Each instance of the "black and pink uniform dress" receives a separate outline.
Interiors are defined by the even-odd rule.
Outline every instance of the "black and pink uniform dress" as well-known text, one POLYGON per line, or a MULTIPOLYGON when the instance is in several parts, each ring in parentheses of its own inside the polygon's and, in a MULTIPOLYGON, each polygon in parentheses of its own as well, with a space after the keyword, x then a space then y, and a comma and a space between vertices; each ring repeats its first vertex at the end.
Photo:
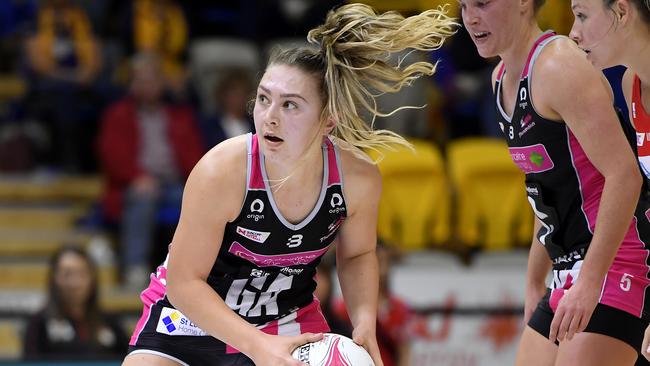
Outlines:
MULTIPOLYGON (((530 51, 526 65, 520 78, 513 115, 508 117, 502 106, 501 80, 507 71, 502 63, 498 71, 495 86, 497 120, 506 138, 512 160, 526 175, 526 187, 529 203, 542 225, 536 236, 545 248, 553 264, 553 279, 548 294, 540 303, 529 324, 543 335, 548 336, 553 315, 563 294, 579 280, 580 270, 593 236, 605 179, 589 160, 580 144, 565 122, 545 119, 536 112, 531 95, 531 83, 534 63, 540 53, 546 45, 561 37, 549 31, 539 37, 530 51)), ((599 304, 586 331, 604 334, 623 340, 639 351, 645 327, 650 319, 648 290, 649 286, 650 201, 645 190, 640 193, 634 216, 600 290, 599 304)))
MULTIPOLYGON (((314 208, 302 222, 295 224, 288 222, 278 209, 268 184, 263 153, 259 146, 257 135, 248 134, 247 191, 240 214, 234 221, 227 223, 219 253, 207 279, 209 285, 235 313, 264 332, 276 335, 297 335, 308 332, 325 332, 330 330, 320 310, 319 301, 314 297, 316 267, 335 239, 339 228, 344 221, 347 213, 338 148, 330 138, 325 138, 322 145, 323 159, 323 178, 319 197, 314 208)), ((172 359, 182 364, 221 365, 250 364, 245 357, 228 345, 207 334, 171 304, 166 295, 166 261, 152 274, 149 287, 141 293, 144 310, 130 341, 131 353, 151 353, 172 359)))

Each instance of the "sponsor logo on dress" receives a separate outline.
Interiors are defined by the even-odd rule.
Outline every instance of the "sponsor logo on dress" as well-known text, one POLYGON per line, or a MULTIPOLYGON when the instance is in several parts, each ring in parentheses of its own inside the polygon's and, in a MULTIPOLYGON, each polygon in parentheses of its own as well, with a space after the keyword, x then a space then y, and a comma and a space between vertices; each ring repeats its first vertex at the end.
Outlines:
POLYGON ((264 215, 262 213, 264 209, 264 202, 260 199, 256 199, 251 203, 250 208, 250 212, 247 216, 248 219, 252 219, 256 222, 264 219, 264 215))
POLYGON ((238 234, 246 238, 259 243, 264 243, 270 235, 270 232, 261 232, 249 229, 243 228, 239 226, 237 226, 236 230, 237 234, 238 234))
POLYGON ((520 138, 536 125, 531 114, 527 114, 521 119, 520 124, 520 125, 522 129, 518 134, 520 138))
POLYGON ((637 132, 636 134, 637 138, 637 146, 640 147, 644 145, 645 139, 645 133, 641 133, 637 132))
POLYGON ((539 191, 537 187, 528 187, 527 185, 526 190, 529 194, 535 195, 539 195, 539 191))
POLYGON ((521 147, 510 147, 509 151, 513 161, 520 169, 526 173, 539 173, 554 169, 554 164, 549 155, 544 145, 542 143, 529 146, 521 147))
POLYGON ((284 267, 279 271, 282 273, 286 275, 292 276, 295 275, 299 275, 305 270, 301 268, 298 268, 284 267))
POLYGON ((345 207, 343 207, 343 199, 340 193, 334 193, 331 198, 330 203, 331 208, 329 211, 330 214, 338 214, 346 211, 345 207))
POLYGON ((180 312, 174 308, 163 307, 159 319, 156 330, 159 333, 175 336, 207 336, 208 333, 199 328, 196 324, 193 323, 180 312))
POLYGON ((335 222, 331 223, 328 227, 328 232, 325 236, 320 238, 320 242, 322 243, 336 233, 338 229, 341 225, 343 223, 344 219, 343 217, 339 217, 335 222))
POLYGON ((518 99, 520 100, 519 107, 523 109, 527 107, 528 106, 527 97, 527 91, 526 87, 522 87, 520 90, 519 95, 520 98, 518 99))

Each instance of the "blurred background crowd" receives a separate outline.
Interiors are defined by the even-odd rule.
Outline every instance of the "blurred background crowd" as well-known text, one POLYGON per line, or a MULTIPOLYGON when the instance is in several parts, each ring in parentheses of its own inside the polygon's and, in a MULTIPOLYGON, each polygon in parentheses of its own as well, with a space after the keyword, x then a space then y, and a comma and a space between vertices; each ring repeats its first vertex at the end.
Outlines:
MULTIPOLYGON (((322 22, 328 10, 346 2, 337 0, 242 0, 238 1, 162 0, 0 0, 0 360, 120 359, 125 353, 129 333, 141 309, 138 297, 155 265, 163 260, 178 218, 184 180, 203 153, 227 138, 254 130, 248 107, 267 57, 274 47, 304 45, 308 30, 322 22)), ((425 107, 404 110, 376 121, 375 126, 396 131, 413 141, 418 154, 405 151, 388 152, 380 165, 384 182, 379 224, 382 291, 379 334, 388 365, 489 365, 478 356, 454 354, 445 359, 431 344, 440 343, 446 350, 455 349, 451 315, 483 317, 463 329, 476 329, 499 364, 516 336, 523 295, 526 250, 532 233, 532 215, 525 199, 522 174, 512 164, 495 122, 489 76, 495 61, 481 59, 463 29, 433 53, 401 55, 439 60, 436 75, 421 80, 399 93, 380 97, 381 110, 388 111, 405 104, 425 107), (485 295, 472 290, 491 286, 512 289, 508 294, 489 290, 485 295)), ((319 279, 324 308, 337 332, 350 333, 343 305, 337 303, 334 264, 326 258, 319 279)), ((408 15, 442 5, 455 17, 460 16, 456 0, 366 0, 379 11, 396 10, 408 15)), ((567 35, 573 20, 567 1, 548 0, 539 15, 541 26, 567 35)))

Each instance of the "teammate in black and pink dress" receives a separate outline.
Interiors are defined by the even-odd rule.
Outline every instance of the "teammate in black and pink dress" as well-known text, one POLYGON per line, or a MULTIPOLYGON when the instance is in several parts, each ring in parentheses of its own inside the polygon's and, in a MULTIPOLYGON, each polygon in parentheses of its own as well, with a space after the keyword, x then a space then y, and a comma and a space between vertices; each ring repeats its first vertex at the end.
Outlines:
POLYGON ((526 173, 526 189, 529 201, 536 215, 535 232, 529 258, 525 307, 525 327, 516 359, 516 365, 582 365, 633 365, 637 358, 644 330, 648 322, 648 247, 650 241, 649 200, 641 189, 642 178, 633 150, 627 140, 615 111, 609 86, 600 72, 592 67, 582 51, 568 38, 541 31, 533 16, 544 0, 461 0, 463 21, 479 52, 484 57, 499 56, 501 60, 493 74, 497 119, 505 135, 513 161, 526 173), (546 289, 545 278, 552 267, 553 279, 550 289, 546 289))
POLYGON ((397 13, 378 15, 367 5, 354 4, 342 7, 329 13, 325 24, 311 31, 308 38, 318 49, 291 49, 273 54, 258 87, 254 110, 256 134, 235 137, 215 147, 197 164, 186 185, 180 221, 166 261, 151 278, 151 286, 142 293, 144 311, 130 342, 131 350, 123 365, 302 365, 289 354, 298 346, 318 339, 328 328, 314 297, 316 265, 331 245, 337 244, 337 267, 343 293, 353 326, 353 339, 367 349, 377 365, 381 364, 375 333, 378 285, 377 261, 375 254, 377 209, 381 182, 378 169, 360 149, 408 143, 398 135, 387 131, 374 131, 359 115, 378 115, 374 102, 375 93, 397 90, 418 76, 432 74, 435 68, 431 62, 397 66, 386 63, 389 53, 413 48, 427 50, 436 49, 455 29, 455 23, 440 11, 428 11, 406 19, 397 13))
MULTIPOLYGON (((650 0, 573 0, 572 5, 575 21, 570 35, 587 54, 587 58, 597 67, 602 69, 617 65, 625 65, 627 69, 622 80, 622 87, 632 124, 636 132, 636 142, 639 161, 645 175, 650 178, 650 112, 650 55, 650 0)), ((650 331, 646 331, 646 336, 641 350, 645 357, 650 359, 648 348, 650 331)))

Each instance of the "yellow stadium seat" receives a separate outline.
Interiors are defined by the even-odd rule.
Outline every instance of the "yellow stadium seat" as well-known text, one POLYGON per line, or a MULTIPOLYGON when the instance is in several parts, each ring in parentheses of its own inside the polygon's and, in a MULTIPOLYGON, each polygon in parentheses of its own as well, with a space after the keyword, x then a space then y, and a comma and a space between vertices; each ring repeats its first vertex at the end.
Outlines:
MULTIPOLYGON (((380 152, 385 156, 378 164, 382 175, 383 186, 381 199, 379 207, 378 228, 378 234, 380 238, 405 250, 411 250, 422 249, 431 244, 442 244, 448 241, 450 234, 450 193, 443 160, 439 151, 433 144, 425 141, 411 141, 416 149, 415 153, 402 147, 396 151, 385 150, 380 152)), ((379 152, 369 153, 374 160, 378 157, 379 152)))
POLYGON ((448 162, 450 178, 456 192, 455 235, 460 242, 469 246, 480 246, 488 250, 510 249, 514 244, 529 243, 532 236, 532 228, 533 220, 532 211, 527 201, 524 182, 524 174, 513 164, 506 145, 502 140, 486 138, 468 138, 450 143, 448 150, 448 162))

